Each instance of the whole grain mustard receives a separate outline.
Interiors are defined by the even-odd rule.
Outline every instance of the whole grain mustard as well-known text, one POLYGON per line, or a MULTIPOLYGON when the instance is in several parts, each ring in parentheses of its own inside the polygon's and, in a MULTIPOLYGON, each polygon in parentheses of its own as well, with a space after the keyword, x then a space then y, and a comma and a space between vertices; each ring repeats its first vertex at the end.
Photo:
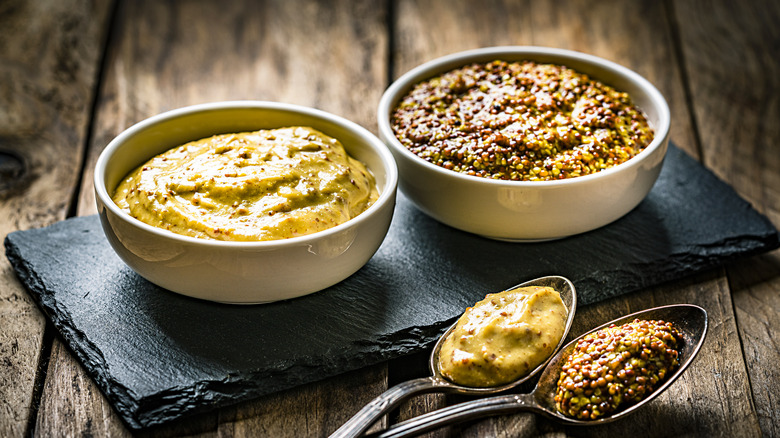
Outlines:
POLYGON ((637 403, 648 396, 663 383, 664 379, 679 367, 679 354, 683 341, 681 334, 671 322, 638 319, 619 326, 613 325, 590 334, 579 340, 575 348, 563 365, 554 399, 558 410, 565 415, 579 419, 597 419, 637 403))
POLYGON ((466 65, 420 83, 401 99, 391 116, 391 125, 396 136, 403 146, 427 161, 444 168, 469 175, 494 179, 524 181, 546 181, 577 177, 595 173, 623 163, 638 154, 652 142, 654 133, 640 109, 633 105, 629 95, 564 66, 529 62, 496 61, 466 65))

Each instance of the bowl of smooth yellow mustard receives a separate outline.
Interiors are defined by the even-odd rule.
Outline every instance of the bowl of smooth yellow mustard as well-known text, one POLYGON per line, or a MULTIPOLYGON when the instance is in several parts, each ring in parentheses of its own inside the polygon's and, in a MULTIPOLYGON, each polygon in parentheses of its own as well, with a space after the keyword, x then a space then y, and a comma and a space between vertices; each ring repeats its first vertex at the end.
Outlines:
POLYGON ((374 135, 351 121, 314 109, 272 102, 239 101, 197 105, 167 112, 140 122, 117 136, 106 148, 97 161, 94 182, 99 215, 108 240, 121 259, 144 278, 168 290, 193 297, 227 303, 263 303, 296 297, 318 291, 340 282, 362 267, 382 243, 392 218, 398 175, 392 155, 374 135))

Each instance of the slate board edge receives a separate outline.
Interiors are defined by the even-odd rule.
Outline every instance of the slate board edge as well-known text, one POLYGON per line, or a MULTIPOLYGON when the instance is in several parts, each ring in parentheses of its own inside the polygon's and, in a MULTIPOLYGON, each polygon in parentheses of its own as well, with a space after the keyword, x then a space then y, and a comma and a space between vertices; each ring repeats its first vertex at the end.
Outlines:
POLYGON ((62 317, 69 314, 66 310, 59 307, 56 301, 47 291, 43 283, 20 256, 17 246, 13 242, 13 236, 22 231, 10 232, 4 240, 6 256, 11 264, 16 275, 29 290, 31 296, 41 310, 50 320, 55 328, 63 339, 66 346, 76 357, 106 397, 111 403, 115 410, 128 426, 136 430, 145 426, 137 421, 136 416, 127 414, 138 411, 139 406, 129 390, 117 381, 111 378, 100 350, 82 332, 66 322, 68 318, 62 317), (90 349, 82 348, 74 348, 74 345, 89 345, 90 349), (85 342, 72 342, 78 338, 85 342))
POLYGON ((299 363, 284 369, 260 369, 248 374, 234 376, 218 381, 202 381, 186 388, 176 388, 175 392, 168 393, 164 391, 140 400, 140 408, 132 415, 133 419, 139 426, 133 428, 140 429, 161 425, 197 414, 211 411, 303 385, 313 383, 413 353, 433 344, 453 321, 449 320, 443 323, 428 327, 411 327, 393 334, 392 339, 400 338, 406 345, 400 348, 398 342, 388 339, 366 339, 360 344, 366 347, 357 353, 358 348, 344 349, 349 351, 324 357, 313 357, 310 363, 299 363), (209 397, 215 393, 222 394, 218 389, 222 385, 231 386, 231 391, 235 391, 235 386, 242 386, 241 391, 231 393, 227 396, 209 397), (392 353, 387 349, 384 345, 393 345, 392 353), (187 397, 180 396, 187 391, 187 397))
MULTIPOLYGON (((701 247, 691 248, 689 252, 673 254, 663 260, 656 260, 643 266, 665 265, 672 264, 680 266, 689 266, 685 270, 669 271, 664 275, 652 277, 633 277, 629 279, 623 279, 622 283, 630 286, 619 290, 612 284, 618 275, 619 269, 601 272, 601 275, 577 279, 576 284, 579 290, 602 290, 606 292, 595 300, 579 299, 579 306, 582 307, 629 293, 635 292, 650 287, 657 286, 667 282, 688 277, 722 267, 739 260, 765 253, 780 248, 780 233, 775 229, 773 233, 762 235, 745 235, 741 236, 742 245, 736 245, 732 242, 727 240, 720 241, 715 247, 732 248, 730 255, 726 256, 720 255, 714 256, 707 251, 708 247, 701 247)), ((664 272, 656 267, 649 269, 656 272, 664 272)))
MULTIPOLYGON (((181 418, 250 400, 266 395, 325 379, 419 351, 432 345, 453 319, 428 327, 411 327, 380 338, 366 338, 361 343, 362 348, 352 348, 346 353, 311 359, 311 363, 301 363, 282 370, 261 369, 247 375, 229 377, 221 381, 202 382, 187 388, 179 388, 170 394, 162 392, 138 401, 138 409, 132 414, 135 421, 143 428, 161 425, 181 418), (221 384, 245 386, 244 390, 238 393, 211 399, 211 404, 204 403, 210 394, 223 392, 215 391, 221 384), (399 348, 400 343, 406 344, 405 348, 399 348)), ((628 290, 621 291, 615 295, 634 292, 650 286, 662 286, 663 283, 721 267, 732 261, 763 253, 780 247, 780 236, 776 230, 771 234, 763 236, 744 236, 742 248, 729 257, 711 257, 704 247, 696 251, 670 255, 672 260, 677 259, 692 268, 683 273, 682 277, 679 272, 652 279, 640 279, 628 290)), ((732 243, 723 241, 712 246, 732 247, 732 243)))
MULTIPOLYGON (((257 370, 249 374, 229 376, 222 380, 201 382, 186 388, 177 388, 170 392, 163 391, 153 396, 139 400, 110 376, 98 348, 84 348, 80 345, 93 345, 82 332, 66 322, 67 311, 59 307, 42 282, 19 255, 12 234, 5 238, 6 254, 18 277, 31 288, 36 302, 62 336, 67 346, 81 362, 91 364, 85 368, 114 407, 120 417, 131 429, 138 430, 158 426, 192 415, 235 404, 301 385, 311 383, 418 351, 431 345, 453 320, 445 321, 437 325, 426 327, 411 327, 380 339, 366 339, 361 343, 362 351, 355 355, 355 348, 346 353, 329 356, 328 360, 313 358, 312 363, 303 363, 281 370, 257 370), (225 396, 219 389, 220 385, 242 386, 243 390, 225 396), (210 394, 222 394, 211 398, 208 403, 204 403, 210 394), (395 347, 391 355, 386 352, 391 345, 395 347), (70 342, 79 337, 83 342, 70 342), (399 342, 405 343, 405 347, 399 348, 399 342)), ((712 258, 703 253, 676 254, 672 257, 697 258, 696 268, 684 275, 690 275, 719 267, 731 261, 758 254, 780 247, 780 240, 776 231, 765 239, 756 236, 753 244, 737 255, 724 259, 712 258)), ((639 281, 629 290, 622 293, 634 292, 652 284, 656 285, 681 277, 677 275, 670 275, 651 281, 639 281)))
POLYGON ((28 289, 33 300, 47 317, 63 339, 66 346, 76 357, 93 380, 122 420, 129 428, 137 431, 161 425, 193 415, 236 404, 280 391, 315 382, 419 351, 435 342, 452 320, 445 321, 428 327, 411 327, 384 337, 364 340, 361 344, 363 350, 356 354, 356 348, 322 358, 313 358, 312 363, 301 363, 282 370, 259 369, 249 374, 230 376, 218 381, 202 381, 185 388, 179 387, 157 393, 154 397, 138 398, 111 376, 101 353, 83 332, 67 322, 68 312, 59 306, 44 284, 21 257, 13 240, 18 231, 9 234, 4 241, 6 256, 18 277, 28 289), (213 391, 223 385, 243 387, 243 390, 225 395, 220 391, 213 391), (211 398, 210 403, 206 403, 209 394, 221 394, 211 398), (395 347, 390 355, 387 346, 395 347), (404 344, 399 348, 399 341, 404 344))

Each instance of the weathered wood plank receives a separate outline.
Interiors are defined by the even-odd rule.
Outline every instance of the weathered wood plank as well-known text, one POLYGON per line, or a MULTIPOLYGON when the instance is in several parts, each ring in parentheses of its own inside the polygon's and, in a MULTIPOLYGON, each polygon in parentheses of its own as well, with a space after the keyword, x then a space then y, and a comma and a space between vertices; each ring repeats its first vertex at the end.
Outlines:
MULTIPOLYGON (((497 44, 530 44, 556 46, 589 52, 629 66, 653 81, 669 100, 673 116, 672 140, 697 157, 701 138, 703 160, 774 221, 779 224, 777 125, 777 63, 762 48, 777 46, 759 39, 776 40, 777 5, 692 2, 659 4, 652 2, 557 2, 509 1, 490 3, 404 1, 396 5, 394 76, 433 57, 464 49, 497 44), (682 40, 684 75, 675 58, 673 29, 682 40), (690 78, 692 107, 688 109, 682 79, 690 78), (738 82, 723 91, 723 78, 738 82), (670 11, 679 28, 666 21, 670 11)), ((347 116, 373 130, 374 106, 383 87, 386 52, 385 4, 278 2, 237 4, 126 2, 120 12, 117 46, 110 56, 79 202, 79 214, 92 214, 91 168, 100 149, 123 128, 156 112, 192 103, 237 98, 272 99, 320 107, 347 116), (210 65, 209 54, 229 61, 210 65)), ((533 415, 515 415, 476 423, 437 434, 516 436, 622 433, 655 436, 659 422, 669 427, 662 434, 755 436, 762 430, 767 436, 778 434, 777 388, 780 375, 766 363, 778 363, 776 329, 780 324, 776 299, 780 261, 776 252, 729 268, 729 285, 719 271, 581 309, 575 333, 629 311, 672 302, 693 302, 706 307, 712 317, 712 330, 701 356, 674 389, 649 406, 650 413, 605 428, 566 430, 533 415), (749 387, 737 335, 741 338, 750 378, 749 387), (752 390, 757 417, 748 399, 739 396, 752 390)), ((35 175, 35 186, 53 182, 65 194, 74 187, 84 137, 81 98, 88 100, 83 76, 68 87, 37 89, 28 83, 64 80, 45 56, 75 41, 72 29, 62 38, 34 34, 38 29, 57 29, 46 13, 67 17, 79 8, 41 2, 33 5, 4 3, 0 8, 0 24, 23 23, 29 33, 0 35, 1 62, 0 94, 17 105, 0 107, 0 149, 15 143, 24 151, 46 152, 40 156, 21 156, 36 169, 53 169, 52 175, 35 175), (72 150, 50 143, 67 143, 72 150)), ((231 408, 152 432, 163 435, 321 435, 335 428, 368 399, 385 388, 383 367, 375 367, 231 408)), ((2 265, 0 355, 13 361, 0 375, 0 398, 8 404, 0 417, 0 434, 20 435, 24 430, 44 322, 6 268, 2 265)), ((37 432, 41 434, 125 434, 92 383, 59 343, 55 343, 49 372, 37 432)), ((0 196, 3 231, 46 224, 65 216, 67 201, 28 188, 24 181, 10 197, 0 196)), ((444 398, 422 398, 401 408, 401 419, 440 405, 444 398)), ((101 24, 101 19, 77 26, 79 32, 101 24)), ((77 43, 79 53, 101 39, 77 43)))
MULTIPOLYGON (((698 156, 698 144, 686 98, 682 71, 677 61, 673 23, 668 20, 668 11, 659 2, 581 2, 573 1, 537 2, 498 2, 477 6, 467 2, 426 2, 404 1, 397 6, 395 76, 418 64, 444 54, 475 47, 510 44, 554 46, 586 52, 612 60, 635 70, 653 82, 666 97, 672 112, 672 140, 693 155, 698 156)), ((715 272, 579 309, 573 335, 626 313, 664 304, 686 302, 698 304, 707 309, 712 320, 711 332, 699 359, 670 392, 648 407, 647 412, 634 415, 630 421, 592 429, 565 429, 528 413, 477 422, 431 434, 435 436, 453 433, 465 436, 522 436, 583 434, 595 436, 622 434, 653 436, 659 431, 653 426, 660 417, 669 434, 722 435, 754 436, 758 434, 757 418, 747 393, 746 372, 741 352, 727 283, 721 273, 715 272)), ((416 398, 401 408, 400 419, 419 414, 446 402, 444 397, 434 395, 416 398)))
POLYGON ((91 436, 107 436, 118 437, 130 435, 94 383, 60 340, 55 340, 52 350, 35 430, 37 436, 46 436, 55 431, 63 436, 79 436, 86 430, 91 436))
MULTIPOLYGON (((96 73, 102 51, 103 32, 108 10, 107 4, 74 0, 58 1, 6 1, 0 4, 0 91, 0 235, 4 236, 11 231, 46 225, 65 218, 72 193, 76 190, 82 155, 85 146, 96 73)), ((16 279, 5 258, 0 261, 0 399, 0 436, 23 436, 37 407, 33 405, 34 389, 42 357, 45 319, 16 279)))
POLYGON ((735 306, 740 338, 749 373, 750 387, 763 436, 780 436, 780 395, 777 390, 780 386, 780 370, 775 366, 780 360, 780 305, 777 300, 780 294, 780 254, 776 251, 771 254, 764 255, 732 266, 728 269, 729 282, 735 306))
MULTIPOLYGON (((319 108, 346 117, 375 132, 375 107, 386 84, 386 4, 370 1, 294 2, 290 1, 242 2, 169 2, 145 1, 121 3, 99 96, 93 135, 83 176, 84 182, 79 198, 78 213, 83 215, 95 213, 91 173, 98 154, 117 133, 146 117, 178 107, 210 101, 247 99, 280 101, 319 108)), ((386 388, 386 367, 381 365, 193 418, 145 432, 151 436, 211 435, 320 436, 336 429, 365 403, 386 388)), ((107 413, 105 399, 66 349, 55 348, 44 394, 48 412, 37 431, 44 436, 67 429, 71 434, 124 435, 126 431, 113 412, 107 413)))
MULTIPOLYGON (((780 18, 780 3, 767 1, 761 2, 674 2, 674 12, 681 24, 680 35, 696 121, 702 141, 703 161, 776 225, 780 227, 780 124, 780 66, 777 49, 780 39, 777 23, 780 18)), ((750 385, 762 432, 766 436, 780 436, 780 401, 777 391, 780 386, 780 369, 771 365, 780 362, 780 341, 777 334, 780 326, 780 309, 777 298, 780 291, 780 250, 728 268, 728 274, 737 316, 739 331, 750 377, 750 385)))

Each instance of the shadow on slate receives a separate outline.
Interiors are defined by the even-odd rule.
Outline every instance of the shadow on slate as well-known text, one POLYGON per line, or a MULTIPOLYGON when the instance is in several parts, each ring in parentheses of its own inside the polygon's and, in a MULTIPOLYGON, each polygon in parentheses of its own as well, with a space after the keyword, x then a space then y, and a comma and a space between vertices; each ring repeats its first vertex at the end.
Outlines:
POLYGON ((418 211, 400 193, 392 225, 383 245, 365 267, 343 282, 318 293, 288 301, 252 306, 221 305, 189 298, 163 290, 136 275, 114 254, 103 234, 97 216, 70 219, 45 228, 10 233, 5 240, 6 254, 16 273, 128 426, 135 429, 161 424, 184 416, 303 384, 424 349, 466 308, 488 294, 536 277, 553 274, 565 275, 575 283, 582 306, 778 247, 778 230, 735 192, 689 156, 671 146, 660 177, 650 194, 634 211, 605 228, 566 239, 541 243, 515 244, 489 240, 444 226, 418 211))

